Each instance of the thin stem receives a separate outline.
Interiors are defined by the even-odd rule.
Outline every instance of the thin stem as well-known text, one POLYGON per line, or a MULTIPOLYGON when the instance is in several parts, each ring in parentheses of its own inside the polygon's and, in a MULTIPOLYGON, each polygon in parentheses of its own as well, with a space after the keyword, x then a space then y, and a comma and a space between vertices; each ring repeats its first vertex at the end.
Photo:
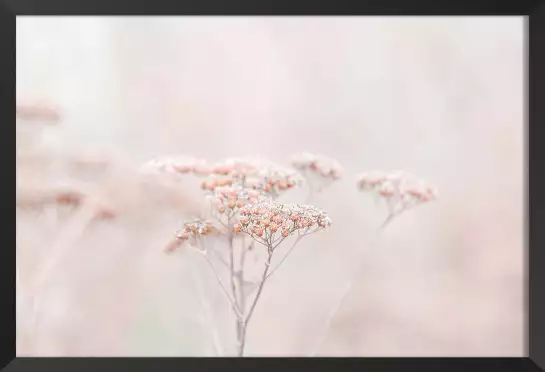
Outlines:
POLYGON ((193 280, 196 286, 198 296, 206 319, 205 323, 209 326, 209 330, 212 338, 214 350, 216 354, 220 356, 223 354, 223 350, 222 346, 217 329, 210 306, 203 293, 203 289, 202 287, 200 278, 198 276, 194 266, 191 266, 191 273, 193 277, 193 280))
POLYGON ((292 246, 290 248, 286 254, 282 259, 271 271, 267 276, 266 278, 269 278, 282 264, 293 250, 297 244, 302 238, 302 237, 306 235, 302 234, 304 235, 299 235, 292 246))
POLYGON ((217 257, 219 262, 226 268, 229 269, 229 264, 228 262, 219 252, 211 250, 212 253, 217 257))
POLYGON ((240 306, 242 310, 243 314, 244 313, 246 304, 246 297, 247 297, 245 292, 244 285, 245 278, 244 277, 244 269, 246 258, 246 252, 254 248, 254 240, 252 240, 252 241, 247 249, 244 249, 244 241, 243 244, 240 260, 240 268, 238 277, 239 281, 240 291, 240 306))
POLYGON ((203 255, 211 268, 217 281, 224 293, 227 298, 231 304, 234 311, 237 316, 237 317, 241 316, 240 312, 236 303, 230 296, 229 293, 217 273, 212 263, 206 254, 207 253, 203 253, 203 255))
POLYGON ((237 297, 237 291, 235 281, 234 259, 234 253, 233 238, 234 238, 231 228, 228 233, 229 253, 229 263, 230 279, 232 295, 238 306, 239 303, 237 297))
POLYGON ((392 221, 397 214, 395 213, 390 213, 385 220, 381 226, 379 227, 378 232, 379 232, 386 228, 388 224, 392 221))
POLYGON ((242 347, 243 341, 243 324, 244 310, 241 305, 243 296, 242 289, 242 283, 240 279, 240 275, 235 274, 234 253, 234 236, 231 224, 229 223, 228 231, 229 255, 229 265, 231 288, 234 300, 239 311, 236 318, 236 323, 237 351, 239 354, 242 347), (238 281, 239 292, 237 288, 236 282, 238 281))
POLYGON ((270 243, 270 246, 272 246, 272 250, 276 249, 285 239, 282 235, 281 237, 275 240, 274 242, 270 243))
POLYGON ((244 349, 245 341, 245 330, 244 321, 239 318, 240 319, 237 319, 236 329, 237 339, 237 356, 242 358, 244 349))
MULTIPOLYGON (((86 204, 79 209, 70 219, 67 224, 62 230, 59 237, 54 242, 43 262, 42 262, 33 270, 34 276, 30 278, 27 288, 21 286, 22 283, 19 280, 19 291, 17 295, 22 297, 23 304, 30 302, 32 307, 31 318, 28 331, 32 334, 40 320, 36 304, 39 302, 39 295, 41 291, 57 270, 60 264, 66 257, 68 251, 90 226, 95 216, 95 210, 92 205, 86 204)), ((24 273, 19 272, 19 279, 24 273)))
MULTIPOLYGON (((318 337, 314 347, 311 352, 311 356, 314 356, 318 351, 325 338, 328 334, 334 319, 338 313, 345 299, 349 293, 355 281, 364 267, 362 261, 358 261, 358 264, 354 273, 345 285, 338 300, 335 303, 331 311, 328 315, 325 322, 324 326, 318 337)), ((377 231, 377 238, 379 238, 380 234, 388 223, 384 223, 377 231)), ((389 222, 393 219, 392 214, 387 218, 386 222, 389 222)))
POLYGON ((255 237, 251 234, 247 232, 243 232, 251 238, 254 239, 253 241, 258 243, 266 247, 267 248, 269 248, 269 246, 265 243, 259 240, 258 239, 257 237, 253 238, 255 237))
POLYGON ((242 336, 239 345, 238 355, 243 356, 245 344, 247 328, 253 314, 258 301, 260 297, 266 281, 273 253, 273 249, 269 248, 269 253, 268 258, 265 264, 265 268, 262 275, 262 279, 257 291, 256 295, 253 301, 249 311, 247 315, 242 324, 242 336))
POLYGON ((345 298, 350 291, 353 285, 354 281, 353 279, 358 275, 360 271, 362 266, 358 266, 358 269, 355 276, 346 283, 344 288, 339 299, 335 304, 331 311, 327 317, 323 328, 317 339, 316 343, 311 353, 311 356, 314 356, 323 342, 325 338, 328 334, 332 323, 336 315, 340 309, 343 303, 345 298))
POLYGON ((397 217, 403 213, 404 212, 413 208, 415 206, 406 206, 397 211, 393 210, 391 210, 388 216, 381 226, 380 227, 377 232, 378 233, 379 233, 386 228, 385 227, 391 223, 395 217, 397 217))

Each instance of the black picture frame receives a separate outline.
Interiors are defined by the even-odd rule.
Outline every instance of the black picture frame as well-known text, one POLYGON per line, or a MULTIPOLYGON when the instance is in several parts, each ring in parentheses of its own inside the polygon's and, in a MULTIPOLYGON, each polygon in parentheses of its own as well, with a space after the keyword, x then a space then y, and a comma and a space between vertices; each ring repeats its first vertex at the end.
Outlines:
MULTIPOLYGON (((545 138, 545 1, 500 2, 496 1, 394 1, 278 2, 207 0, 196 1, 156 0, 152 2, 134 0, 130 1, 96 0, 82 2, 71 0, 5 0, 0 3, 0 117, 2 161, 4 170, 14 169, 15 103, 15 21, 17 15, 278 15, 506 15, 525 16, 527 28, 527 100, 528 104, 527 151, 528 156, 526 205, 527 289, 527 334, 526 357, 516 358, 15 358, 15 271, 13 263, 15 259, 14 243, 11 239, 15 228, 12 216, 13 194, 4 191, 1 212, 5 215, 2 238, 5 242, 0 252, 2 265, 0 287, 2 291, 2 317, 0 359, 0 369, 7 371, 128 371, 235 370, 287 369, 292 370, 332 370, 403 371, 409 369, 424 371, 545 371, 545 241, 545 189, 544 166, 540 163, 545 157, 540 141, 545 138)), ((15 186, 7 175, 1 185, 5 190, 15 186)))

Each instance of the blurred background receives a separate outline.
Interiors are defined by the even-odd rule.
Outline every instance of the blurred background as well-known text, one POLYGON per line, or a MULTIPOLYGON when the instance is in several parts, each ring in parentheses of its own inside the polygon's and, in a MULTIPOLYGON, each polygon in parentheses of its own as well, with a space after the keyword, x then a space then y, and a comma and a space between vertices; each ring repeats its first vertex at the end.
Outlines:
MULTIPOLYGON (((336 159, 346 168, 344 177, 312 201, 329 213, 334 224, 330 230, 305 238, 266 287, 248 332, 247 356, 309 356, 327 316, 358 261, 364 267, 316 355, 344 356, 524 356, 524 63, 524 18, 511 17, 17 17, 17 22, 17 104, 50 108, 17 120, 18 201, 62 190, 77 190, 116 202, 116 218, 93 219, 86 205, 26 207, 17 209, 17 347, 19 356, 208 356, 233 354, 234 324, 228 306, 201 256, 189 251, 167 257, 162 251, 185 215, 168 198, 134 186, 133 170, 152 157, 168 154, 185 154, 217 161, 229 156, 261 156, 288 165, 291 154, 303 151, 318 152, 336 159), (357 173, 373 170, 407 170, 438 186, 439 199, 401 215, 375 240, 375 232, 386 216, 386 208, 355 188, 357 173), (207 311, 198 297, 198 286, 210 300, 207 311), (210 331, 210 313, 219 334, 214 343, 210 331)), ((198 192, 198 181, 184 182, 188 206, 198 192)), ((304 200, 304 188, 287 194, 286 201, 304 200)))

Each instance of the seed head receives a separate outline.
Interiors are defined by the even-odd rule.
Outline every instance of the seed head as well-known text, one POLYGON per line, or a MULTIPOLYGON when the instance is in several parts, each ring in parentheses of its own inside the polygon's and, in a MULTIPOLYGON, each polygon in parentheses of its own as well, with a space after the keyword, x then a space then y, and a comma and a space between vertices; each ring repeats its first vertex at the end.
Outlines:
POLYGON ((231 186, 221 186, 215 187, 212 191, 208 191, 208 198, 216 207, 217 212, 221 215, 225 215, 229 218, 231 218, 242 211, 245 206, 254 204, 260 201, 270 199, 270 196, 265 193, 261 193, 256 190, 241 186, 239 183, 231 186))
MULTIPOLYGON (((300 178, 295 170, 287 168, 275 163, 259 158, 228 158, 213 166, 213 173, 217 176, 221 175, 230 179, 231 185, 238 184, 244 187, 257 190, 261 192, 270 194, 274 199, 282 193, 294 187, 298 182, 300 178)), ((214 187, 219 186, 215 183, 214 187)))
POLYGON ((317 226, 313 232, 331 225, 331 221, 326 213, 313 206, 308 205, 290 204, 285 204, 265 201, 256 204, 250 207, 246 206, 240 210, 240 223, 241 231, 251 236, 264 244, 271 246, 273 242, 280 238, 284 238, 303 229, 305 234, 311 226, 317 226), (280 235, 277 234, 280 228, 280 235))
POLYGON ((182 247, 184 243, 189 242, 194 242, 198 239, 203 237, 217 232, 212 223, 208 221, 196 220, 196 221, 185 223, 183 227, 176 232, 175 236, 175 240, 173 241, 167 246, 166 251, 170 252, 178 248, 182 247))
POLYGON ((337 180, 341 178, 344 171, 342 166, 335 160, 320 154, 313 154, 306 152, 303 153, 292 155, 292 165, 298 170, 305 172, 310 172, 317 176, 327 179, 333 180, 337 180))
POLYGON ((413 207, 419 204, 436 199, 437 195, 437 191, 435 187, 431 186, 424 181, 407 172, 401 171, 395 171, 389 173, 374 171, 373 172, 360 174, 357 185, 360 190, 366 190, 375 192, 386 200, 392 213, 413 207))

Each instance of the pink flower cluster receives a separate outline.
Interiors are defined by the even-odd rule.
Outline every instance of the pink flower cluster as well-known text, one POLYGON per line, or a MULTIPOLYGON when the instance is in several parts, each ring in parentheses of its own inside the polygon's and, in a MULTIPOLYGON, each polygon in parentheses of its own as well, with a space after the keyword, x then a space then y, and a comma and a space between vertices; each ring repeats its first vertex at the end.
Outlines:
POLYGON ((213 174, 222 175, 230 175, 234 177, 246 177, 257 173, 261 165, 261 160, 256 158, 227 158, 211 167, 213 174))
POLYGON ((198 239, 204 237, 213 233, 217 232, 217 231, 210 221, 195 220, 195 221, 188 223, 184 224, 183 228, 179 229, 175 235, 175 239, 170 242, 165 248, 165 253, 171 253, 179 248, 181 248, 186 242, 190 244, 196 244, 198 239))
POLYGON ((302 172, 309 172, 324 178, 327 178, 333 180, 337 180, 341 178, 344 171, 342 166, 335 160, 318 154, 318 155, 305 152, 303 153, 297 154, 292 157, 292 165, 298 170, 302 172))
POLYGON ((404 209, 426 202, 433 200, 437 198, 437 192, 436 188, 407 172, 399 171, 388 173, 375 171, 373 172, 360 174, 357 184, 360 190, 369 190, 377 193, 388 201, 392 207, 397 207, 404 209))
POLYGON ((194 238, 204 236, 212 232, 214 228, 211 222, 198 220, 188 223, 186 223, 183 228, 177 232, 176 237, 181 240, 187 240, 193 237, 194 238))
POLYGON ((201 185, 203 189, 212 190, 219 186, 239 184, 245 187, 251 188, 269 193, 275 197, 295 186, 298 180, 298 176, 296 171, 277 164, 256 158, 230 158, 213 166, 213 175, 207 178, 201 185))
POLYGON ((220 175, 216 175, 214 174, 207 177, 202 181, 201 186, 202 189, 208 191, 214 191, 217 187, 230 186, 237 182, 237 179, 231 176, 227 175, 224 176, 220 175))
POLYGON ((249 235, 256 240, 270 247, 275 243, 282 240, 291 234, 303 229, 306 234, 312 227, 316 228, 313 232, 331 225, 331 221, 326 213, 313 206, 307 205, 262 202, 241 208, 240 213, 239 223, 234 225, 234 231, 245 233, 249 235))
POLYGON ((240 185, 236 185, 232 186, 221 186, 217 187, 207 195, 207 198, 210 202, 215 213, 221 217, 221 215, 225 215, 229 219, 233 217, 240 209, 246 205, 258 203, 260 201, 267 200, 269 196, 265 193, 258 190, 247 188, 240 185))

